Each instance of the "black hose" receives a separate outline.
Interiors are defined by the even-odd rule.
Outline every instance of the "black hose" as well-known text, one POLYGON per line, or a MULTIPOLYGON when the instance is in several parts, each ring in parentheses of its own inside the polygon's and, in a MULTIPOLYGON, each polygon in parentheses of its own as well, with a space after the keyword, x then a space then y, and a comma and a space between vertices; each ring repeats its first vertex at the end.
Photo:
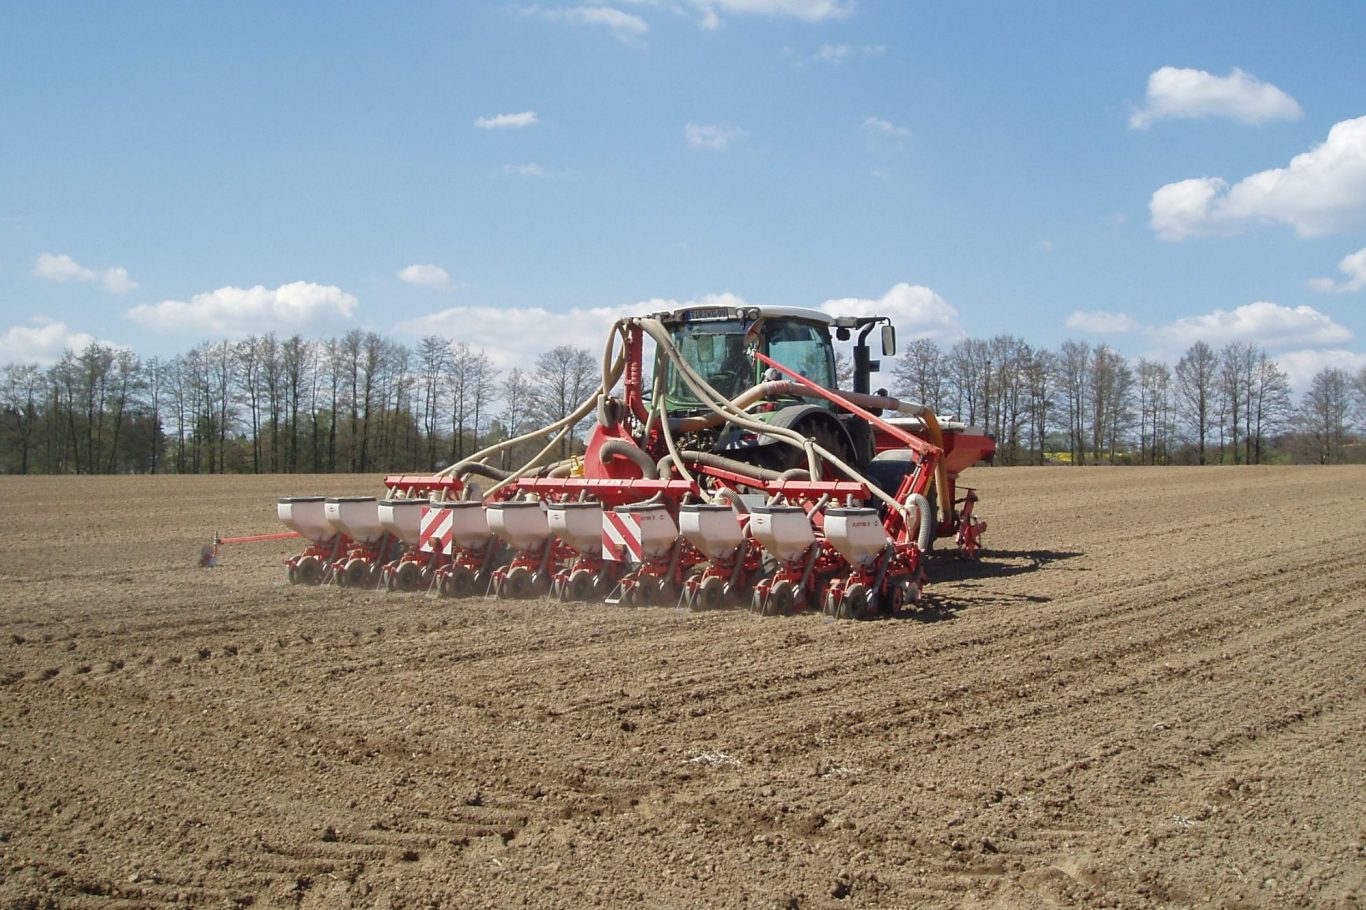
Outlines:
POLYGON ((657 465, 650 459, 649 455, 637 446, 619 438, 607 439, 601 446, 599 452, 604 461, 614 455, 626 458, 638 466, 646 479, 658 479, 660 475, 657 465))

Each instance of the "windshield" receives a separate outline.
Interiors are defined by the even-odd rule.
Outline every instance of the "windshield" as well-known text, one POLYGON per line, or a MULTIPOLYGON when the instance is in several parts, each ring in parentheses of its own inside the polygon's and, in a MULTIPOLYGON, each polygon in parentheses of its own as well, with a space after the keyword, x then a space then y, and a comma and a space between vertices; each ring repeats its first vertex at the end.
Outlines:
POLYGON ((791 320, 774 320, 768 322, 764 328, 769 357, 825 388, 835 388, 830 342, 824 328, 810 323, 791 320))
MULTIPOLYGON (((738 320, 685 323, 672 329, 672 337, 684 360, 727 399, 732 399, 754 384, 757 374, 756 369, 744 351, 744 332, 748 325, 738 320)), ((698 398, 687 386, 676 367, 671 362, 666 365, 666 389, 669 402, 698 405, 698 398)))
MULTIPOLYGON (((764 368, 745 354, 745 334, 750 324, 740 320, 709 320, 682 323, 671 328, 672 340, 686 362, 727 399, 732 399, 759 382, 764 368)), ((765 321, 759 339, 760 350, 776 361, 826 388, 835 388, 832 351, 827 331, 823 326, 798 320, 777 318, 765 321)), ((701 407, 698 396, 690 390, 672 362, 665 364, 666 393, 670 406, 701 407)))

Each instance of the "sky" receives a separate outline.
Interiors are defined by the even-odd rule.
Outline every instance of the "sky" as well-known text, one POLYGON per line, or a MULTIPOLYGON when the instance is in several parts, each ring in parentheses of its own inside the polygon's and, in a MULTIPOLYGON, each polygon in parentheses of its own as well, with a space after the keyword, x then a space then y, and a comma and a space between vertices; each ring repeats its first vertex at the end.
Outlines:
POLYGON ((436 333, 482 348, 504 369, 560 343, 600 350, 612 319, 715 299, 893 317, 900 339, 1014 336, 1051 348, 1070 338, 1172 362, 1194 341, 1248 341, 1268 349, 1301 390, 1323 366, 1366 367, 1366 2, 931 3, 914 0, 472 0, 452 4, 74 3, 0 5, 0 362, 49 362, 93 340, 169 357, 203 341, 273 332, 327 338, 359 327, 409 343, 436 333))

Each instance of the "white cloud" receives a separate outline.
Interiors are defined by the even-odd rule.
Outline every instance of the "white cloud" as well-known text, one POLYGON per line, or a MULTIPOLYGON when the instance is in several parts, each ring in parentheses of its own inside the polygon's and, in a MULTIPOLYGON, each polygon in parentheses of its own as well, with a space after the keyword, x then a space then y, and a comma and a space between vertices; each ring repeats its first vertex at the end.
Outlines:
POLYGON ((958 321, 958 311, 935 292, 927 287, 900 283, 893 287, 879 299, 845 298, 828 300, 819 306, 822 311, 835 316, 889 316, 903 338, 926 337, 946 341, 955 341, 964 335, 958 321))
POLYGON ((872 56, 880 56, 886 52, 886 46, 880 44, 852 45, 851 44, 822 44, 814 56, 814 60, 838 65, 853 57, 872 56))
POLYGON ((480 117, 475 119, 474 124, 477 128, 489 130, 494 129, 515 129, 528 127, 538 123, 538 115, 534 110, 517 113, 501 113, 491 117, 480 117))
MULTIPOLYGON (((793 18, 814 22, 847 16, 854 10, 854 0, 688 0, 696 9, 715 20, 718 14, 737 15, 754 15, 793 18)), ((708 24, 704 18, 704 27, 708 24)))
POLYGON ((396 276, 403 282, 415 285, 448 290, 451 286, 450 276, 444 268, 433 264, 413 264, 399 271, 396 276))
POLYGON ((689 123, 685 127, 684 133, 686 142, 690 147, 720 151, 727 151, 731 143, 741 138, 745 135, 744 131, 734 127, 711 125, 701 125, 689 123))
POLYGON ((226 287, 193 296, 189 302, 167 300, 160 303, 135 306, 126 313, 127 318, 152 328, 178 330, 190 330, 214 334, 237 335, 271 331, 294 331, 309 327, 335 329, 335 320, 350 320, 358 304, 357 298, 335 286, 325 286, 310 282, 293 282, 271 290, 259 285, 249 289, 226 287))
POLYGON ((1120 334, 1140 331, 1142 327, 1136 320, 1126 314, 1097 311, 1088 312, 1075 311, 1066 318, 1065 323, 1066 328, 1093 334, 1120 334))
POLYGON ((77 263, 69 255, 44 253, 36 259, 33 274, 38 277, 59 282, 75 281, 85 283, 98 281, 108 292, 122 294, 137 288, 138 284, 131 280, 126 269, 121 267, 112 267, 101 272, 90 269, 77 263))
POLYGON ((1176 241, 1195 235, 1230 233, 1252 224, 1281 222, 1292 226, 1300 236, 1314 236, 1366 228, 1366 117, 1335 123, 1324 143, 1293 158, 1288 166, 1254 174, 1231 186, 1217 176, 1189 179, 1159 187, 1150 200, 1151 225, 1160 239, 1176 241))
POLYGON ((863 128, 871 133, 897 137, 904 137, 910 134, 909 129, 897 126, 890 121, 873 116, 867 116, 863 122, 863 128))
POLYGON ((494 364, 501 369, 526 368, 532 356, 557 345, 567 345, 587 349, 596 356, 603 349, 610 328, 618 319, 688 306, 746 306, 745 301, 732 293, 705 295, 696 300, 685 301, 657 298, 614 307, 576 308, 562 313, 539 308, 510 308, 479 306, 454 307, 432 314, 401 321, 394 329, 415 338, 433 334, 464 342, 486 353, 494 364), (534 338, 528 338, 528 326, 535 326, 534 338))
POLYGON ((1292 388, 1297 394, 1302 394, 1310 388, 1314 376, 1324 369, 1333 368, 1343 369, 1354 376, 1366 366, 1366 355, 1338 348, 1331 349, 1306 349, 1280 353, 1275 357, 1276 362, 1285 373, 1292 388))
POLYGON ((648 23, 639 16, 606 6, 585 6, 545 9, 534 6, 523 10, 524 15, 538 15, 547 20, 565 22, 570 24, 603 27, 609 30, 618 40, 629 44, 639 41, 649 30, 648 23))
POLYGON ((1354 337, 1352 331, 1337 323, 1329 316, 1309 306, 1290 307, 1262 301, 1240 306, 1230 311, 1216 310, 1206 314, 1180 319, 1149 331, 1171 346, 1184 348, 1197 339, 1216 347, 1235 341, 1250 341, 1271 349, 1336 345, 1346 343, 1354 337))
POLYGON ((1309 287, 1316 291, 1328 293, 1346 293, 1366 289, 1366 247, 1343 258, 1338 264, 1338 269, 1347 276, 1345 281, 1337 282, 1330 278, 1314 278, 1309 281, 1309 287))
POLYGON ((1280 89, 1236 68, 1226 77, 1216 76, 1206 71, 1194 69, 1180 69, 1168 66, 1153 72, 1149 77, 1144 108, 1135 112, 1129 120, 1132 129, 1145 129, 1157 120, 1172 118, 1198 119, 1212 117, 1225 117, 1249 124, 1257 124, 1273 120, 1297 120, 1303 115, 1300 105, 1290 96, 1280 89))
POLYGON ((505 164, 501 170, 505 175, 534 178, 546 178, 550 176, 550 172, 537 163, 525 163, 523 164, 505 164))
POLYGON ((66 350, 79 351, 95 341, 95 337, 86 333, 73 332, 65 323, 38 317, 32 326, 12 326, 0 334, 0 363, 36 363, 42 366, 48 366, 60 359, 66 350))

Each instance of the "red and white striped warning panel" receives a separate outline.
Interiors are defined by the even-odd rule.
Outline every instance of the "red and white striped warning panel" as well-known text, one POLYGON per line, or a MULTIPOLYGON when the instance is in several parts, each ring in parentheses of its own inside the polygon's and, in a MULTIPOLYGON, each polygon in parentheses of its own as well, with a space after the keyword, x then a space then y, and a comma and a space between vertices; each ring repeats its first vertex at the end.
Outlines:
POLYGON ((447 549, 451 539, 452 529, 452 515, 450 509, 432 508, 424 506, 421 511, 419 538, 419 548, 425 552, 439 552, 447 549))
POLYGON ((640 562, 642 558, 642 538, 641 529, 634 515, 605 511, 603 515, 603 530, 602 541, 604 558, 616 561, 640 562))

